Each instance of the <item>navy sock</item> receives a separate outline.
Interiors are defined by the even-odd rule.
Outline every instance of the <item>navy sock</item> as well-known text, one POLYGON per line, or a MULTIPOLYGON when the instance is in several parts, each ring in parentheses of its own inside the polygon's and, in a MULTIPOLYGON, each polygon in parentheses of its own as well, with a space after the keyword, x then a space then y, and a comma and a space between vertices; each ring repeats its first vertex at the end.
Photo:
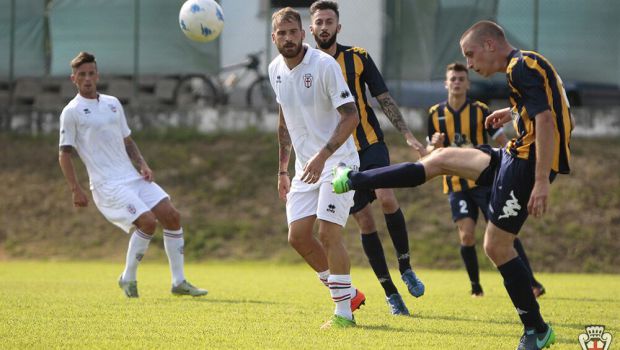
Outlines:
POLYGON ((479 284, 479 268, 476 250, 475 245, 471 246, 465 246, 461 245, 460 252, 462 258, 466 268, 470 281, 473 283, 479 284))
POLYGON ((541 285, 535 278, 533 274, 533 271, 530 264, 521 242, 518 238, 516 238, 513 245, 519 256, 528 270, 530 276, 531 282, 531 286, 536 287, 540 287, 541 285))
POLYGON ((423 184, 426 180, 426 175, 423 165, 419 163, 401 163, 395 165, 358 172, 353 171, 349 173, 349 177, 351 188, 355 190, 385 188, 393 188, 414 187, 423 184))
POLYGON ((538 332, 546 330, 546 326, 540 313, 539 305, 531 289, 529 274, 526 267, 519 256, 498 267, 498 268, 504 279, 504 285, 514 305, 525 328, 536 328, 538 332))
POLYGON ((392 280, 389 271, 385 257, 382 245, 377 232, 374 232, 369 234, 362 234, 361 237, 362 244, 364 251, 375 274, 383 288, 386 296, 398 293, 397 289, 392 280))
POLYGON ((407 269, 411 269, 409 247, 408 234, 404 217, 404 215, 399 207, 393 214, 384 214, 386 225, 396 251, 399 266, 399 270, 402 275, 407 269))

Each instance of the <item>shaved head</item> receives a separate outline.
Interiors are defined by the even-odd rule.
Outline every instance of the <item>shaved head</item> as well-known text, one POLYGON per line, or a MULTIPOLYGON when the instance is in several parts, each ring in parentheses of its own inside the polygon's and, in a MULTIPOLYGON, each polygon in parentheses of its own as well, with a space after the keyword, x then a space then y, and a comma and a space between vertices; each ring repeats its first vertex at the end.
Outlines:
POLYGON ((504 30, 497 24, 491 21, 485 20, 476 23, 463 33, 460 40, 462 42, 467 36, 474 43, 480 43, 486 39, 493 39, 499 42, 506 41, 504 30))

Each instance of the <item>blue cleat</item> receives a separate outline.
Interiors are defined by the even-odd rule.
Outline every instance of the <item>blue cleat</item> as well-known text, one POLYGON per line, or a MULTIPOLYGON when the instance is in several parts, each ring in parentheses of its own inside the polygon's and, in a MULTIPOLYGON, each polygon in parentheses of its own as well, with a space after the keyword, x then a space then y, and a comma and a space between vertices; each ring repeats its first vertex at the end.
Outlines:
POLYGON ((408 289, 409 293, 413 296, 417 298, 423 296, 425 291, 425 287, 422 282, 411 269, 407 269, 401 276, 401 277, 408 289))
POLYGON ((517 350, 539 350, 550 347, 551 345, 555 343, 555 333, 550 325, 548 323, 546 332, 537 333, 535 329, 526 329, 523 335, 520 340, 517 350))
POLYGON ((400 294, 396 293, 395 293, 386 298, 386 300, 389 306, 391 314, 394 315, 399 315, 410 316, 410 313, 405 304, 400 294))

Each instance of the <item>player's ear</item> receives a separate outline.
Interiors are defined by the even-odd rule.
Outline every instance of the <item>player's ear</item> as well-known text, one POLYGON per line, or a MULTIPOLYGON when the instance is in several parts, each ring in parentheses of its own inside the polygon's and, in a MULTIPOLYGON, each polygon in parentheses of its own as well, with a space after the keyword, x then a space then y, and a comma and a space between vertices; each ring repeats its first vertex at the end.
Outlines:
POLYGON ((339 24, 337 25, 337 29, 336 33, 340 33, 341 29, 341 24, 339 24))

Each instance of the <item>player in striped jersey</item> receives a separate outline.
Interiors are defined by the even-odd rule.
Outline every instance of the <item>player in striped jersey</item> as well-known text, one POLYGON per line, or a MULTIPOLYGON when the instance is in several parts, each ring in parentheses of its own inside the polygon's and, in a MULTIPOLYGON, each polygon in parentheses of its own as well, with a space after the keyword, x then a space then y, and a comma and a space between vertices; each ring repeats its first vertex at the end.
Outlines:
MULTIPOLYGON (((338 4, 333 1, 320 0, 310 7, 311 21, 310 29, 319 48, 334 57, 339 64, 344 77, 355 100, 360 116, 360 122, 353 134, 360 160, 360 171, 390 165, 389 154, 379 122, 366 97, 366 86, 379 103, 384 113, 413 149, 416 155, 425 154, 425 148, 412 134, 405 123, 397 105, 391 96, 379 71, 367 51, 359 47, 344 46, 337 43, 337 35, 340 30, 338 4)), ((387 227, 396 251, 401 277, 411 294, 417 298, 424 294, 424 286, 413 271, 410 261, 408 234, 404 217, 392 189, 373 190, 355 191, 354 204, 350 211, 358 224, 361 235, 362 246, 372 268, 384 290, 390 311, 393 315, 409 315, 409 312, 391 277, 372 213, 371 204, 377 197, 381 203, 387 227)))
MULTIPOLYGON (((470 87, 467 67, 461 63, 457 62, 447 65, 445 86, 448 91, 448 99, 430 108, 428 120, 428 142, 427 151, 432 152, 435 148, 446 147, 472 147, 482 144, 488 144, 487 133, 502 147, 509 141, 501 128, 484 128, 484 121, 490 113, 488 107, 480 101, 474 101, 467 98, 467 93, 470 87)), ((485 219, 488 220, 488 207, 490 192, 490 186, 477 186, 474 181, 456 176, 444 175, 444 193, 448 194, 453 219, 457 226, 461 245, 460 252, 471 282, 471 296, 481 298, 484 294, 479 278, 479 270, 476 249, 475 228, 480 208, 485 219)), ((520 240, 516 238, 514 242, 514 247, 530 272, 532 271, 520 240)), ((536 297, 541 295, 546 291, 531 273, 532 289, 536 297)))
POLYGON ((485 126, 499 127, 512 120, 517 134, 503 149, 494 149, 485 145, 474 148, 440 148, 417 163, 405 163, 358 173, 344 167, 336 167, 333 187, 335 192, 342 193, 351 190, 375 188, 415 187, 439 175, 456 175, 476 180, 478 185, 492 185, 490 203, 490 216, 485 235, 485 252, 497 267, 503 277, 505 287, 524 327, 517 350, 543 349, 555 342, 555 334, 551 326, 544 322, 536 299, 530 286, 530 278, 526 266, 513 247, 513 242, 529 214, 540 217, 548 211, 550 184, 557 174, 568 174, 570 170, 570 136, 574 124, 570 113, 568 100, 560 77, 549 61, 539 53, 515 49, 506 39, 503 29, 492 21, 480 21, 468 29, 461 37, 460 46, 469 67, 485 77, 501 72, 506 73, 511 93, 510 97, 511 107, 493 112, 485 121, 485 126))

